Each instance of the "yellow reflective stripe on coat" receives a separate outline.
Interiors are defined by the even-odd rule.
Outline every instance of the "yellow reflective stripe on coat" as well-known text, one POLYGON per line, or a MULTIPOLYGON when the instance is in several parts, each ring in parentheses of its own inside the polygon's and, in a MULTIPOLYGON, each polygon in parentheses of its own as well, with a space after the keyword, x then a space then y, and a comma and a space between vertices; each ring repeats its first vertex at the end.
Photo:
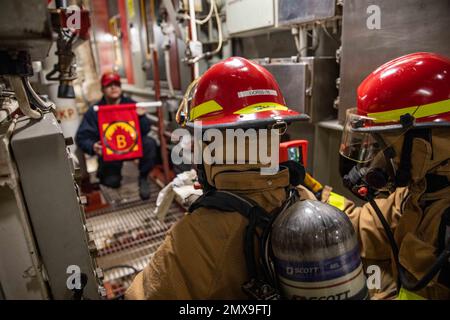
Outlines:
POLYGON ((407 290, 403 288, 401 288, 399 293, 397 297, 397 300, 428 300, 420 296, 413 292, 407 290))
POLYGON ((328 199, 328 204, 329 204, 343 211, 345 207, 345 197, 340 195, 333 192, 330 192, 330 195, 328 199))
POLYGON ((192 108, 190 112, 190 120, 194 120, 199 117, 212 112, 219 111, 223 109, 215 100, 209 100, 192 108))
POLYGON ((313 178, 310 174, 306 173, 304 180, 304 184, 311 190, 315 193, 319 192, 323 187, 318 181, 313 178))
POLYGON ((233 113, 236 114, 251 114, 259 112, 274 110, 282 110, 284 111, 289 109, 286 106, 272 102, 264 102, 255 104, 246 107, 235 112, 233 113))
POLYGON ((368 117, 373 118, 374 122, 378 122, 399 121, 401 116, 408 113, 417 118, 421 118, 445 113, 450 112, 450 99, 446 99, 448 100, 444 100, 428 104, 422 105, 393 110, 374 113, 368 113, 368 117))

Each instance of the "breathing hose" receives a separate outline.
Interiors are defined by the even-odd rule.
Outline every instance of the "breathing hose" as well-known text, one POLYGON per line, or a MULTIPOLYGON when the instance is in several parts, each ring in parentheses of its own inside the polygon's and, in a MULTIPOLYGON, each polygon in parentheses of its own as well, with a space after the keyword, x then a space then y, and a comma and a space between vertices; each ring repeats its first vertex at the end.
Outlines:
POLYGON ((370 198, 369 202, 373 208, 383 227, 390 244, 396 266, 398 271, 397 288, 403 287, 410 291, 417 291, 425 288, 428 284, 436 275, 442 268, 447 259, 450 257, 450 243, 445 247, 431 267, 422 278, 415 282, 411 282, 406 275, 406 270, 401 264, 399 260, 399 250, 393 234, 388 223, 382 213, 380 209, 373 198, 370 198))

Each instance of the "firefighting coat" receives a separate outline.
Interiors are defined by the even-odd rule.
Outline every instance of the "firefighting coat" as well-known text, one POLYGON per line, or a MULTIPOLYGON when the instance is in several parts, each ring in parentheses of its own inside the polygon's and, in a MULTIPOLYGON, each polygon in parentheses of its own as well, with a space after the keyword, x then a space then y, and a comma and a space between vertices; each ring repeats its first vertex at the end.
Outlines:
MULTIPOLYGON (((399 249, 399 261, 413 279, 419 279, 427 272, 442 250, 444 234, 444 214, 450 210, 450 187, 448 182, 450 177, 450 149, 448 145, 448 129, 433 130, 432 144, 422 139, 415 139, 413 144, 412 178, 410 185, 405 188, 399 188, 386 198, 381 198, 375 200, 385 218, 389 223, 399 249), (431 186, 435 184, 436 177, 447 181, 436 187, 431 186)), ((372 290, 372 298, 377 299, 397 298, 400 290, 396 286, 397 272, 389 242, 382 225, 370 203, 361 206, 357 206, 346 198, 342 204, 342 209, 349 217, 358 235, 362 259, 366 268, 371 265, 379 266, 381 270, 381 288, 372 290)), ((425 288, 414 293, 426 299, 450 299, 450 294, 447 269, 447 279, 444 279, 443 271, 439 272, 425 288)), ((330 188, 322 194, 322 201, 330 202, 330 188)), ((302 197, 307 198, 315 197, 307 190, 303 190, 302 197)), ((445 268, 450 268, 448 263, 445 268)))
MULTIPOLYGON (((244 235, 248 220, 238 212, 222 212, 218 210, 206 208, 199 208, 192 213, 184 216, 168 233, 163 243, 155 253, 144 270, 137 275, 126 293, 126 299, 246 299, 247 297, 240 287, 249 280, 247 270, 244 252, 244 235)), ((215 186, 217 190, 229 191, 246 197, 254 201, 268 212, 281 207, 287 196, 286 189, 289 185, 289 173, 287 169, 281 170, 275 175, 261 175, 259 170, 250 170, 244 165, 216 167, 207 172, 208 181, 215 186)))

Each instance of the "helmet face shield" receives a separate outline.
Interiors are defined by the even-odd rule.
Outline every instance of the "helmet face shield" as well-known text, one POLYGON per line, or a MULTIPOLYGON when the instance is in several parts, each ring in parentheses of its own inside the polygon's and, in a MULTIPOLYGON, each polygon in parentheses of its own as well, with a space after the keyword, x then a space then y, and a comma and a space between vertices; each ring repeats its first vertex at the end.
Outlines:
POLYGON ((379 126, 375 125, 376 121, 369 117, 356 114, 354 109, 348 110, 339 152, 341 156, 340 163, 340 172, 345 186, 359 197, 360 187, 366 186, 373 190, 392 189, 392 184, 395 178, 396 166, 393 161, 395 156, 394 144, 401 142, 408 128, 403 128, 392 130, 380 130, 379 126))
POLYGON ((381 127, 377 119, 366 116, 356 114, 356 108, 348 109, 339 151, 342 156, 358 163, 368 163, 374 160, 375 157, 402 139, 403 139, 404 135, 411 127, 404 128, 398 125, 394 127, 384 123, 381 127), (381 136, 380 133, 393 137, 387 144, 381 136))
POLYGON ((361 116, 354 113, 355 109, 351 109, 347 114, 339 152, 342 156, 358 163, 367 163, 373 160, 378 153, 383 149, 379 141, 373 133, 367 130, 364 130, 365 126, 373 120, 365 116, 361 116))

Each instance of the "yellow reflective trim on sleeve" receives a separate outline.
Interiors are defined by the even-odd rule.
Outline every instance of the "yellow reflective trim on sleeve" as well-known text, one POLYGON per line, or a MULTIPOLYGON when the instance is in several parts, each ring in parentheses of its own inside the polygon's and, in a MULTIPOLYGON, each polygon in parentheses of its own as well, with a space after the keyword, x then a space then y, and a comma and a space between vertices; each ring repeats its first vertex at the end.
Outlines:
POLYGON ((380 112, 374 113, 369 113, 367 117, 373 118, 374 122, 380 122, 380 123, 392 121, 399 121, 401 116, 408 113, 417 118, 421 118, 450 112, 450 99, 448 99, 424 105, 404 108, 400 109, 380 112))
POLYGON ((289 109, 285 106, 277 103, 271 102, 263 102, 261 103, 254 104, 246 107, 235 112, 233 113, 236 114, 249 114, 266 111, 275 110, 282 110, 284 111, 289 109))
POLYGON ((403 288, 401 288, 397 297, 397 300, 428 300, 420 296, 413 292, 407 290, 403 288))
POLYGON ((345 197, 340 195, 333 192, 330 192, 330 195, 328 201, 329 204, 343 211, 345 207, 345 197))
POLYGON ((212 112, 223 110, 223 108, 214 100, 209 100, 192 108, 190 112, 190 120, 194 120, 199 117, 212 112))
POLYGON ((312 191, 315 193, 319 192, 323 187, 318 181, 313 178, 310 174, 306 173, 304 180, 305 185, 312 191))

